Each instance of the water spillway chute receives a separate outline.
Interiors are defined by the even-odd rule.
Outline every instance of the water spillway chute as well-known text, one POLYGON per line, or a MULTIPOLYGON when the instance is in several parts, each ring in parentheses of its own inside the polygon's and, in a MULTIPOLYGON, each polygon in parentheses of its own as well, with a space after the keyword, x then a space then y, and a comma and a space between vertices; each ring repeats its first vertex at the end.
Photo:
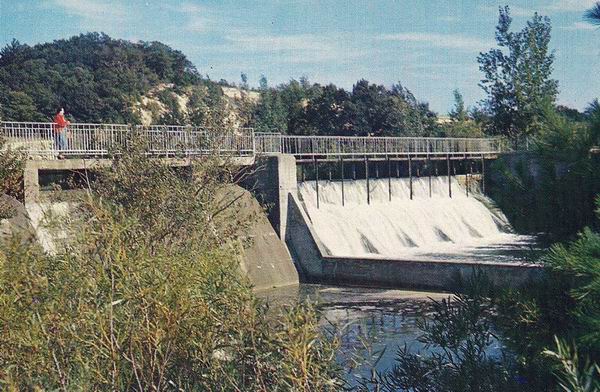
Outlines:
POLYGON ((448 185, 448 177, 431 177, 431 188, 428 178, 414 178, 411 185, 409 178, 370 179, 368 196, 366 180, 345 181, 342 201, 342 181, 319 181, 318 193, 314 181, 299 183, 299 195, 319 241, 329 255, 345 257, 366 257, 407 258, 435 254, 459 254, 477 249, 520 243, 529 240, 512 233, 506 217, 497 209, 490 208, 491 201, 477 192, 467 195, 466 189, 453 177, 448 185), (449 196, 449 184, 452 189, 452 197, 449 196), (317 192, 320 200, 317 207, 317 192))

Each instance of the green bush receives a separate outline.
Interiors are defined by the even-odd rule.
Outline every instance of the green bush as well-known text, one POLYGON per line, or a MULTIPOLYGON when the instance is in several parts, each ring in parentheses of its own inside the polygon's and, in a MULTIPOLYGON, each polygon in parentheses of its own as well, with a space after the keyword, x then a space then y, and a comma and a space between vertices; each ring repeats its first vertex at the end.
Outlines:
MULTIPOLYGON (((13 150, 8 147, 5 140, 0 137, 0 196, 5 194, 23 201, 23 173, 25 162, 24 156, 18 151, 13 150)), ((0 219, 11 217, 12 213, 10 206, 6 205, 0 200, 0 219)))
POLYGON ((242 233, 246 223, 230 219, 236 215, 218 195, 225 194, 232 173, 212 160, 199 163, 192 170, 171 168, 138 152, 121 154, 78 201, 78 208, 69 231, 72 238, 63 251, 54 256, 45 255, 38 247, 16 240, 0 247, 0 385, 9 390, 53 389, 68 390, 145 390, 297 391, 336 390, 341 384, 334 367, 334 344, 319 333, 317 313, 310 308, 293 308, 278 319, 268 319, 264 308, 253 296, 250 286, 240 274, 236 252, 237 235, 242 233))

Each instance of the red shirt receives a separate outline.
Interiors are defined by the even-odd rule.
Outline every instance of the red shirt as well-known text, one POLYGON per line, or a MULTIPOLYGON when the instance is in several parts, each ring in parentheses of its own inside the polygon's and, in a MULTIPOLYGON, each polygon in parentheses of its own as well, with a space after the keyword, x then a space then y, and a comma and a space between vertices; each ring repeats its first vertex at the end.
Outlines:
POLYGON ((63 128, 64 128, 71 123, 65 119, 64 115, 57 113, 54 119, 55 127, 56 132, 61 132, 63 128))

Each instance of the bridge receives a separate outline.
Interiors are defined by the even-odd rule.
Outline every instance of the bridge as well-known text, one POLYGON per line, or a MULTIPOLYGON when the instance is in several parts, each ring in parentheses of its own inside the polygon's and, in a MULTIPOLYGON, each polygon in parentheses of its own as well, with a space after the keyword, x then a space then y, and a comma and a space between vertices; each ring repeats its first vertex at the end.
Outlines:
MULTIPOLYGON (((391 177, 406 177, 411 201, 413 197, 413 177, 429 177, 429 197, 431 197, 432 176, 448 176, 448 197, 453 198, 453 192, 469 192, 469 183, 480 181, 485 188, 485 162, 509 151, 507 144, 500 138, 365 137, 343 136, 303 136, 256 132, 250 128, 216 130, 193 126, 101 124, 71 124, 68 128, 68 148, 59 151, 54 144, 54 123, 0 122, 0 138, 7 140, 5 148, 18 149, 28 155, 24 176, 25 206, 33 208, 47 202, 40 194, 40 175, 89 170, 110 165, 112 156, 132 142, 139 143, 147 154, 175 166, 189 166, 192 159, 207 156, 222 157, 240 165, 255 165, 250 174, 253 186, 265 204, 273 207, 267 211, 273 228, 285 247, 280 253, 288 258, 292 257, 308 281, 407 288, 411 287, 447 290, 452 287, 455 275, 467 279, 475 268, 483 269, 494 283, 511 287, 521 285, 541 275, 540 266, 530 266, 519 263, 442 261, 411 259, 356 257, 338 257, 329 253, 317 235, 312 221, 298 196, 299 179, 315 182, 316 208, 319 208, 319 184, 325 171, 339 180, 341 206, 345 203, 344 183, 348 179, 366 179, 346 186, 366 186, 365 203, 371 204, 370 178, 387 177, 387 189, 390 203, 393 195, 391 177), (467 186, 452 189, 451 175, 467 186), (59 153, 69 159, 57 159, 59 153)), ((265 276, 267 268, 258 266, 255 275, 265 276)), ((262 253, 271 261, 273 254, 270 248, 262 253)), ((385 189, 385 182, 379 180, 378 190, 385 189)), ((290 258, 289 271, 295 271, 290 258)))
POLYGON ((0 136, 6 139, 12 148, 19 148, 33 159, 40 160, 55 159, 60 154, 74 158, 105 158, 131 141, 134 136, 144 145, 148 154, 163 157, 215 155, 237 157, 250 157, 280 153, 293 155, 298 162, 345 159, 349 160, 401 158, 410 156, 416 159, 476 158, 492 159, 508 149, 501 138, 451 138, 429 137, 369 137, 347 136, 303 136, 256 132, 250 128, 240 128, 229 130, 217 130, 193 126, 153 125, 149 126, 118 124, 93 124, 81 123, 71 124, 67 130, 67 148, 59 152, 54 144, 55 124, 48 122, 0 122, 0 136))
MULTIPOLYGON (((303 136, 256 132, 253 128, 212 129, 195 126, 110 124, 75 123, 67 126, 67 147, 59 150, 55 144, 55 124, 50 122, 6 122, 0 122, 0 137, 7 141, 6 147, 19 150, 28 155, 25 177, 26 200, 35 200, 39 194, 39 172, 81 170, 110 165, 111 156, 134 142, 140 144, 149 155, 168 160, 171 165, 189 165, 190 159, 206 156, 216 156, 231 159, 234 163, 245 166, 254 164, 256 159, 277 155, 293 156, 300 168, 302 181, 309 169, 305 170, 302 164, 313 163, 312 174, 318 186, 320 162, 338 163, 342 181, 349 165, 344 168, 344 162, 352 162, 352 177, 356 178, 357 162, 363 162, 359 169, 364 171, 364 176, 368 181, 371 176, 379 177, 379 171, 392 177, 394 163, 396 177, 406 174, 412 183, 412 177, 425 173, 430 177, 439 173, 435 161, 446 160, 441 172, 449 177, 456 174, 457 165, 466 174, 478 171, 483 174, 486 159, 495 159, 499 154, 507 151, 507 146, 501 138, 384 137, 334 136, 303 136), (426 161, 422 167, 412 161, 426 161), (69 159, 58 160, 59 154, 69 159), (377 163, 386 160, 388 165, 377 163)), ((449 187, 448 191, 450 198, 453 190, 449 187)), ((331 167, 328 174, 331 179, 331 167)))

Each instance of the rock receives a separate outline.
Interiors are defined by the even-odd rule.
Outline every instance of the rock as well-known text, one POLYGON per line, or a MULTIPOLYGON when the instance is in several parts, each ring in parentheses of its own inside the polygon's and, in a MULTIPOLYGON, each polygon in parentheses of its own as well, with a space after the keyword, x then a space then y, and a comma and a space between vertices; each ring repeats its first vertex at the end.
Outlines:
POLYGON ((0 241, 6 240, 15 235, 20 236, 22 240, 26 241, 35 240, 35 233, 32 227, 26 210, 23 204, 13 197, 3 194, 0 197, 0 210, 4 216, 4 219, 0 219, 0 241))

